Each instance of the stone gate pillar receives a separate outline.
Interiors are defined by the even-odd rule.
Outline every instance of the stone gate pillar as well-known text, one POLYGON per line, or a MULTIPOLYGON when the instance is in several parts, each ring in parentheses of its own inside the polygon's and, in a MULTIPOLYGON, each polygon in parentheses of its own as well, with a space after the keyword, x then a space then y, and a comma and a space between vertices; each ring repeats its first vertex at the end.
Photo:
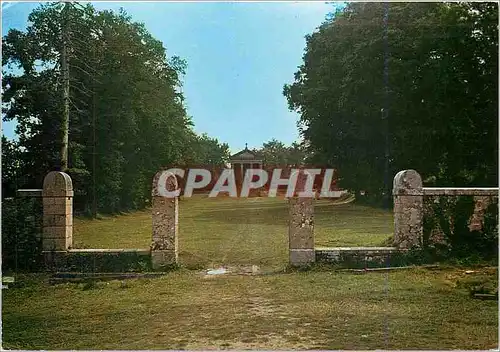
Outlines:
POLYGON ((44 251, 66 251, 72 247, 73 211, 73 190, 71 177, 65 173, 53 171, 46 175, 43 185, 42 198, 43 196, 43 239, 42 243, 44 251))
POLYGON ((403 170, 396 174, 393 183, 394 211, 394 245, 399 249, 407 249, 422 246, 423 236, 423 196, 421 176, 414 170, 403 170))
POLYGON ((153 180, 152 195, 152 233, 151 256, 153 270, 168 266, 177 264, 178 260, 178 196, 165 196, 162 191, 174 192, 178 187, 177 179, 174 174, 165 170, 162 170, 156 174, 153 180))
POLYGON ((301 170, 298 175, 294 196, 289 198, 289 263, 295 266, 309 264, 315 262, 314 237, 314 197, 298 197, 298 192, 305 190, 306 175, 301 170))

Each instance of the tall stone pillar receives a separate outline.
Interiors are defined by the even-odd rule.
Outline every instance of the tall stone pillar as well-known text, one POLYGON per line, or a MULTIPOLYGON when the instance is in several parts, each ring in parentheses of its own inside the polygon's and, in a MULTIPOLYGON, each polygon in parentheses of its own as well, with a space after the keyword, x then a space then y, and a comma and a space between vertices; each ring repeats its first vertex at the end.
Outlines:
POLYGON ((289 198, 289 263, 294 266, 306 265, 315 262, 314 237, 314 198, 302 198, 298 197, 298 192, 305 190, 306 175, 301 171, 298 176, 294 196, 289 198))
POLYGON ((177 264, 178 260, 178 196, 173 196, 169 197, 162 195, 161 188, 164 187, 167 191, 172 192, 178 189, 177 177, 172 173, 167 171, 160 171, 154 176, 152 191, 152 233, 151 256, 153 270, 177 264))
POLYGON ((399 249, 408 249, 422 246, 423 236, 423 196, 421 176, 414 170, 403 170, 396 174, 394 178, 393 185, 394 211, 394 245, 399 249))
POLYGON ((44 251, 65 251, 72 247, 73 211, 72 207, 73 203, 73 190, 71 177, 65 173, 53 171, 47 174, 44 180, 42 193, 43 201, 43 239, 42 243, 44 251))

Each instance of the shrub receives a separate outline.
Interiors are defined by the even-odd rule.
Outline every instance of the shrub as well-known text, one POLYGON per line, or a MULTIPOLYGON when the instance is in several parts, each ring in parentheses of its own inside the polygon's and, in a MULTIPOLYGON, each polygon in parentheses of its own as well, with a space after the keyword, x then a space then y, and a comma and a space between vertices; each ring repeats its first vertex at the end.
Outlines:
POLYGON ((42 203, 41 198, 7 198, 2 200, 2 268, 3 272, 36 271, 41 268, 43 262, 41 237, 42 239, 42 203))
POLYGON ((423 245, 426 252, 437 258, 458 260, 463 263, 472 263, 482 261, 498 260, 498 198, 491 202, 485 212, 482 231, 469 230, 469 221, 474 211, 474 200, 472 196, 446 197, 429 197, 425 199, 424 208, 424 232, 423 245))

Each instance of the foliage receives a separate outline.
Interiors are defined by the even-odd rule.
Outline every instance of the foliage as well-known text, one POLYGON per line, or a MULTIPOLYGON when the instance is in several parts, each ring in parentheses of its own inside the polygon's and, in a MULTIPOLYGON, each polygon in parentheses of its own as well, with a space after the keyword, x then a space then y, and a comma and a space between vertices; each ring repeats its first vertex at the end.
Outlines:
POLYGON ((229 146, 227 143, 223 143, 219 142, 217 138, 211 138, 205 133, 199 136, 193 136, 194 140, 192 144, 195 149, 193 153, 194 157, 193 163, 197 164, 201 164, 219 166, 224 166, 229 161, 230 153, 229 146))
POLYGON ((36 271, 42 266, 43 260, 41 252, 42 218, 42 206, 40 198, 27 198, 23 199, 10 198, 2 200, 2 272, 36 271))
POLYGON ((304 163, 306 155, 305 147, 301 144, 294 142, 289 146, 287 146, 283 143, 273 138, 269 141, 264 143, 260 149, 254 150, 262 157, 265 164, 270 166, 275 165, 289 165, 298 166, 304 163))
POLYGON ((431 253, 435 258, 457 260, 463 263, 472 263, 487 260, 498 261, 498 199, 490 204, 485 212, 483 225, 483 229, 479 231, 469 229, 469 221, 474 211, 474 201, 472 197, 463 196, 453 197, 446 196, 427 199, 425 203, 424 220, 424 251, 431 253))
POLYGON ((18 147, 16 142, 8 139, 4 136, 2 136, 2 145, 1 149, 2 153, 2 164, 1 168, 2 172, 2 198, 14 197, 18 188, 19 183, 22 182, 20 173, 21 165, 19 159, 19 153, 18 147))
POLYGON ((313 152, 315 161, 328 164, 338 169, 340 174, 339 185, 347 189, 360 190, 379 195, 390 191, 390 176, 403 169, 416 169, 426 179, 434 179, 435 186, 493 186, 497 185, 498 155, 498 84, 498 6, 492 3, 350 3, 323 23, 317 31, 308 36, 303 62, 294 78, 294 83, 284 86, 284 93, 291 109, 299 112, 301 133, 313 152))
POLYGON ((59 169, 59 153, 61 145, 61 119, 63 107, 62 91, 61 52, 66 38, 69 64, 70 88, 69 173, 72 178, 75 191, 75 207, 77 211, 112 213, 144 207, 150 198, 152 176, 163 166, 193 161, 219 162, 227 156, 227 146, 207 136, 197 136, 192 129, 192 120, 186 113, 180 78, 186 71, 186 61, 174 56, 168 57, 162 43, 151 36, 143 24, 133 22, 126 12, 96 11, 91 4, 70 3, 67 8, 62 2, 41 5, 30 14, 28 27, 24 32, 12 28, 3 39, 2 47, 4 120, 16 120, 19 138, 17 159, 21 164, 24 181, 19 187, 40 188, 46 172, 59 169))

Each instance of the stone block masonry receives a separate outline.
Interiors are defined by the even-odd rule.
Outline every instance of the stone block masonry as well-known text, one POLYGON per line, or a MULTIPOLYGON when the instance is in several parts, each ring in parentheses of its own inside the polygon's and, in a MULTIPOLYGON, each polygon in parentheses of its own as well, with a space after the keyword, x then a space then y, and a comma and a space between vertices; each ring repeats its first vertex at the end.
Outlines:
POLYGON ((175 191, 178 187, 177 179, 173 173, 163 170, 157 173, 153 179, 152 198, 152 232, 151 255, 151 261, 153 269, 159 269, 177 264, 178 260, 178 197, 167 197, 161 196, 162 192, 160 192, 159 187, 165 187, 167 191, 175 191))
POLYGON ((322 262, 345 265, 351 267, 355 267, 362 268, 372 266, 385 266, 391 263, 391 257, 400 252, 394 247, 315 247, 316 259, 318 262, 322 262))
POLYGON ((422 180, 419 174, 414 170, 405 170, 399 172, 394 178, 393 186, 394 208, 394 222, 395 226, 394 237, 394 243, 396 247, 400 249, 417 248, 422 246, 423 232, 423 207, 422 184, 422 180))
POLYGON ((158 180, 163 181, 159 184, 168 191, 177 190, 177 180, 173 174, 161 171, 155 176, 152 194, 152 222, 153 228, 151 248, 130 250, 118 249, 72 249, 73 235, 73 188, 70 176, 62 172, 50 172, 45 178, 41 193, 43 205, 43 233, 42 244, 46 269, 51 271, 72 270, 136 270, 140 268, 144 269, 150 266, 154 269, 166 268, 177 263, 178 257, 178 197, 167 197, 161 196, 158 190, 158 180))
POLYGON ((489 204, 491 204, 493 197, 498 197, 499 188, 473 188, 422 187, 422 180, 420 175, 414 170, 404 170, 395 175, 393 186, 394 208, 394 245, 399 249, 408 249, 421 247, 423 243, 423 222, 424 210, 423 208, 424 196, 474 196, 475 208, 470 220, 469 229, 479 231, 483 228, 484 214, 489 204))
MULTIPOLYGON (((305 265, 315 262, 314 235, 314 201, 313 197, 303 198, 295 196, 289 199, 289 263, 294 266, 305 265)), ((304 190, 306 179, 302 172, 298 177, 297 186, 295 195, 304 190)))
POLYGON ((42 245, 44 251, 64 251, 72 248, 73 222, 73 188, 71 178, 65 173, 56 171, 48 173, 44 180, 42 193, 43 199, 43 238, 42 245))

